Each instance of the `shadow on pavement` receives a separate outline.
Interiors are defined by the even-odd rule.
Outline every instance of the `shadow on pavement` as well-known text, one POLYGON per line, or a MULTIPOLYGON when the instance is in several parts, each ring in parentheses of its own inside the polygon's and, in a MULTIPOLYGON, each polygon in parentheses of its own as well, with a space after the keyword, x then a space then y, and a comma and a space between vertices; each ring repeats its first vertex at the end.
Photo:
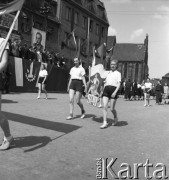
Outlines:
MULTIPOLYGON (((88 114, 89 117, 92 117, 92 120, 98 122, 99 123, 103 123, 103 117, 98 117, 94 115, 88 114)), ((116 125, 114 126, 124 126, 128 125, 128 122, 126 121, 118 121, 116 125)), ((110 124, 112 124, 112 119, 108 118, 107 117, 107 122, 110 124)))
POLYGON ((41 119, 35 118, 17 114, 12 113, 8 112, 3 112, 4 114, 7 118, 8 119, 12 121, 21 123, 33 126, 42 128, 60 132, 65 133, 53 139, 47 136, 35 136, 19 137, 13 138, 15 139, 13 148, 25 147, 34 146, 29 149, 24 151, 25 152, 27 152, 35 150, 45 146, 50 142, 55 140, 61 137, 78 129, 82 127, 74 125, 68 124, 66 124, 58 122, 49 121, 41 119))
POLYGON ((19 103, 16 101, 6 99, 2 99, 2 103, 19 103))
POLYGON ((31 117, 17 114, 12 113, 8 112, 3 112, 4 114, 7 118, 8 119, 12 121, 21 123, 29 125, 38 127, 46 129, 54 130, 55 131, 62 132, 66 134, 70 133, 82 127, 79 126, 68 124, 57 122, 50 121, 36 118, 31 117))
POLYGON ((45 146, 53 140, 50 137, 46 136, 27 136, 25 137, 15 137, 14 140, 14 146, 11 147, 13 148, 17 148, 30 147, 29 149, 25 150, 24 151, 24 152, 28 152, 33 151, 37 149, 41 148, 45 146))
POLYGON ((118 121, 116 125, 114 126, 124 126, 128 125, 128 122, 126 121, 118 121))

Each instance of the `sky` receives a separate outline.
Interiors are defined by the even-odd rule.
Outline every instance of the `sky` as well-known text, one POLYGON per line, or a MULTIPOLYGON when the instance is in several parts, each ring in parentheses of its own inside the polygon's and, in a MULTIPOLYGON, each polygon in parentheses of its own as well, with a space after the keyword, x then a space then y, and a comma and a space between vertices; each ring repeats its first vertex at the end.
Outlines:
POLYGON ((150 78, 162 78, 165 74, 169 73, 169 0, 102 0, 105 6, 110 26, 109 25, 108 35, 116 35, 116 39, 117 43, 144 43, 144 39, 146 38, 146 34, 148 34, 149 43, 148 46, 148 58, 149 74, 150 78))

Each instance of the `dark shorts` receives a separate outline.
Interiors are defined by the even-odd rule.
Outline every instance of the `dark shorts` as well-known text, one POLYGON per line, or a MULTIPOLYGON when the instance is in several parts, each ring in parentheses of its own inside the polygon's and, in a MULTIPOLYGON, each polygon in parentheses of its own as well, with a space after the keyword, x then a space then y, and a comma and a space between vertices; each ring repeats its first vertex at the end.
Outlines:
POLYGON ((74 79, 73 78, 69 88, 75 91, 78 91, 82 93, 84 92, 84 89, 82 80, 74 79))
POLYGON ((150 88, 145 88, 145 93, 150 94, 151 92, 150 88), (150 90, 150 91, 149 92, 149 90, 150 90))
POLYGON ((117 99, 118 97, 118 93, 116 93, 116 96, 114 98, 112 97, 111 96, 115 90, 117 88, 114 86, 105 86, 102 97, 105 96, 109 98, 110 99, 117 99))
MULTIPOLYGON (((40 77, 39 76, 38 83, 42 84, 43 81, 45 77, 40 77)), ((45 85, 46 83, 46 79, 44 83, 45 85)))

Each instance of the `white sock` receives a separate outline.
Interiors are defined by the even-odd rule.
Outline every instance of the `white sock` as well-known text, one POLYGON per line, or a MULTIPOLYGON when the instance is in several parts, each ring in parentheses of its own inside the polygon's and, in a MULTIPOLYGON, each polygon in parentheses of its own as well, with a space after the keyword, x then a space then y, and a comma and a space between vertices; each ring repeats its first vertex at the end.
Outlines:
POLYGON ((4 140, 9 141, 12 139, 12 136, 6 137, 4 135, 4 140))

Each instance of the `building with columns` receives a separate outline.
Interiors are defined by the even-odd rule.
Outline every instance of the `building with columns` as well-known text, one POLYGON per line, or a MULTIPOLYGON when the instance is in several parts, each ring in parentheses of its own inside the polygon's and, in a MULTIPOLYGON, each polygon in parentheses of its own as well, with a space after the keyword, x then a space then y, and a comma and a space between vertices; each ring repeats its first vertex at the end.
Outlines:
POLYGON ((121 73, 122 77, 122 80, 126 79, 130 79, 131 81, 135 80, 139 83, 140 83, 145 79, 148 77, 148 70, 149 72, 148 63, 148 35, 146 35, 146 37, 144 41, 144 43, 135 44, 131 43, 116 43, 116 37, 114 36, 108 37, 108 41, 107 48, 113 47, 112 54, 110 58, 111 59, 117 59, 119 60, 119 64, 118 69, 121 73))

